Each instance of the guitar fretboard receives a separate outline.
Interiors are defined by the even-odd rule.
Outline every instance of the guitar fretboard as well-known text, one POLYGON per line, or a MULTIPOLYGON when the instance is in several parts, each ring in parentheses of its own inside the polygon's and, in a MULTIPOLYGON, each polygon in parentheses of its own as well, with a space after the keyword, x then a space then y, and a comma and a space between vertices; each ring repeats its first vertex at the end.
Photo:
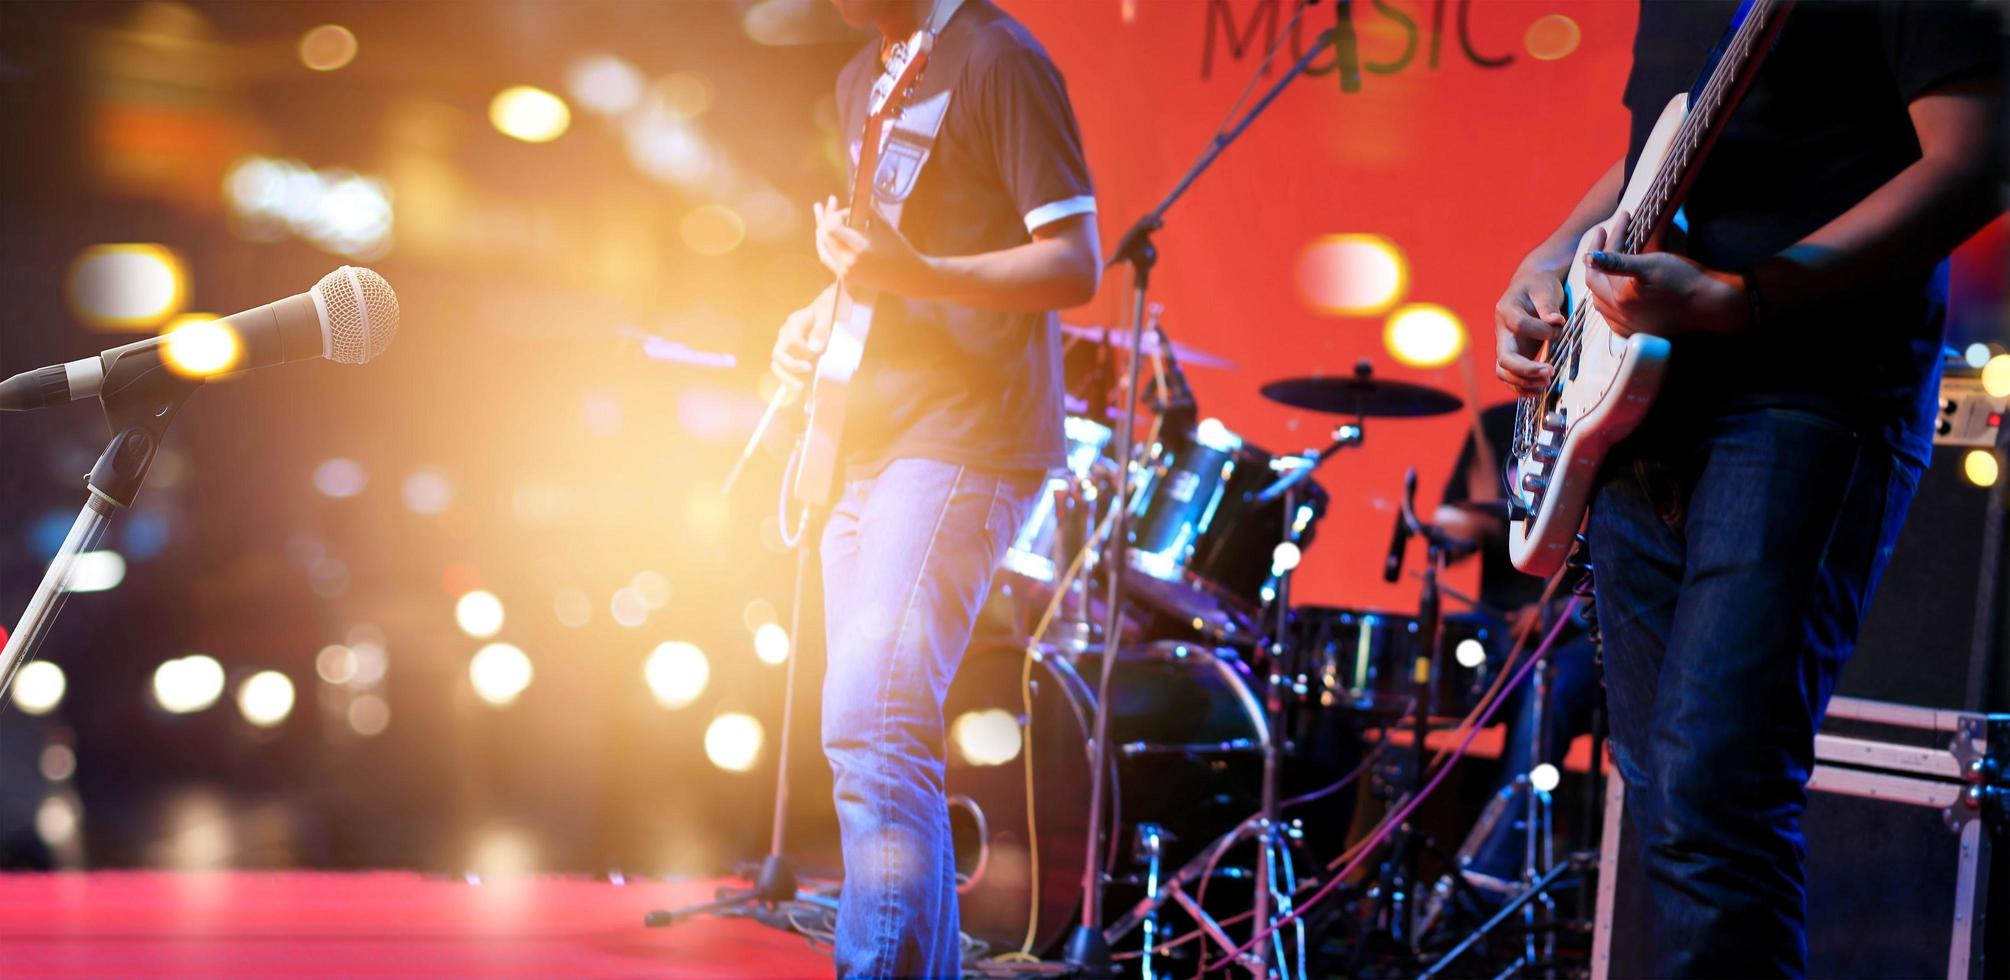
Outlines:
POLYGON ((1625 253, 1639 252, 1663 230, 1672 216, 1670 206, 1687 187, 1699 156, 1722 130, 1737 97, 1750 82, 1754 57, 1776 34, 1788 0, 1751 0, 1685 115, 1683 123, 1663 160, 1648 191, 1631 216, 1627 232, 1613 250, 1625 253))

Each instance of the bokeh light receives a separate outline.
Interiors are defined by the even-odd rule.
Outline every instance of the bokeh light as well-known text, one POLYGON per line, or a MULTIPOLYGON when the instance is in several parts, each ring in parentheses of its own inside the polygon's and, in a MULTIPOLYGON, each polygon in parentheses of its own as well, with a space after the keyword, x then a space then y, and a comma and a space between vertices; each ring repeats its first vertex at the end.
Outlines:
POLYGON ((640 591, 632 587, 624 587, 615 591, 610 600, 610 616, 619 625, 629 628, 636 628, 641 626, 647 621, 650 609, 647 600, 640 591))
POLYGON ((457 601, 455 607, 455 620, 460 629, 470 637, 483 639, 495 636, 501 630, 505 617, 504 607, 499 598, 486 590, 475 590, 462 595, 457 601))
POLYGON ((1433 304, 1418 303, 1402 307, 1389 317, 1384 329, 1384 344, 1391 356, 1401 363, 1412 367, 1431 368, 1443 366, 1454 360, 1464 348, 1466 340, 1464 325, 1449 309, 1433 304))
POLYGON ((169 713, 186 714, 202 711, 213 705, 222 695, 226 680, 224 669, 216 659, 203 654, 194 654, 164 662, 154 672, 152 683, 153 696, 157 704, 169 713))
POLYGON ((339 70, 352 62, 358 53, 359 45, 355 34, 342 25, 325 24, 311 28, 302 35, 298 46, 299 56, 303 65, 312 70, 323 72, 339 70))
POLYGON ((1561 783, 1561 773, 1555 765, 1548 763, 1540 763, 1529 772, 1530 783, 1536 790, 1546 793, 1553 792, 1561 783))
POLYGON ((754 633, 754 647, 757 658, 763 662, 773 665, 779 665, 787 661, 791 648, 790 638, 786 629, 776 623, 767 623, 760 626, 754 633))
POLYGON ((48 846, 57 847, 68 844, 75 839, 80 821, 76 805, 66 796, 58 794, 46 797, 35 811, 34 824, 37 836, 48 846))
POLYGON ((680 225, 680 234, 685 245, 693 251, 703 255, 714 256, 723 255, 734 250, 744 241, 746 230, 744 221, 738 213, 722 204, 713 203, 700 206, 687 213, 680 225))
POLYGON ((1985 391, 1990 397, 1999 399, 2010 398, 2010 352, 1991 356, 1984 364, 1981 370, 1980 379, 1985 391))
POLYGON ((326 683, 337 685, 347 684, 357 676, 357 656, 349 647, 337 644, 332 644, 322 648, 316 655, 315 665, 317 675, 326 683))
POLYGON ((554 597, 554 616, 563 625, 574 629, 586 627, 591 621, 593 604, 589 595, 581 589, 567 587, 558 590, 554 597))
POLYGON ((1486 662, 1486 650, 1484 646, 1479 640, 1469 637, 1459 641, 1455 648, 1454 655, 1458 665, 1467 669, 1475 669, 1486 662))
POLYGON ((406 507, 414 513, 424 515, 437 515, 447 510, 452 504, 455 494, 453 484, 444 473, 436 469, 421 469, 409 475, 402 485, 401 494, 406 507))
POLYGON ((1540 61, 1553 61, 1566 57, 1577 49, 1582 39, 1582 31, 1573 19, 1563 14, 1551 13, 1542 16, 1531 22, 1524 35, 1524 46, 1531 56, 1540 61))
POLYGON ((1963 471, 1966 478, 1975 486, 1987 488, 1994 486, 2000 477, 2000 462, 1993 450, 1977 448, 1969 451, 1965 456, 1963 462, 1963 471))
POLYGON ((46 745, 38 757, 38 769, 43 778, 51 782, 66 782, 76 774, 77 760, 74 750, 68 745, 57 743, 46 745))
POLYGON ((519 85, 507 88, 497 94, 490 103, 489 117, 493 126, 503 134, 528 143, 542 143, 555 140, 567 130, 570 124, 570 112, 565 102, 555 94, 535 86, 519 85))
POLYGON ((1296 282, 1301 299, 1313 310, 1329 315, 1374 315, 1388 309, 1402 298, 1407 285, 1407 265, 1403 253, 1386 237, 1374 234, 1335 234, 1318 237, 1301 251, 1296 265, 1296 282))
POLYGON ((163 361, 169 369, 185 377, 204 378, 233 371, 242 359, 243 345, 236 331, 213 315, 197 313, 178 316, 163 330, 160 352, 163 361))
POLYGON ((533 666, 527 655, 518 647, 504 643, 492 643, 479 650, 471 660, 469 666, 470 681, 478 696, 487 703, 500 707, 514 703, 530 685, 534 676, 533 666))
POLYGON ((24 713, 30 715, 44 715, 56 709, 63 699, 67 685, 65 674, 56 664, 47 661, 37 660, 23 665, 15 675, 11 695, 13 703, 24 713))
POLYGON ((254 726, 270 728, 279 725, 290 715, 296 700, 295 688, 289 677, 279 671, 265 670, 253 674, 239 686, 236 702, 243 717, 254 726))
POLYGON ((710 677, 709 663, 702 650, 694 644, 678 641, 659 643, 644 663, 645 680, 655 700, 664 707, 673 710, 685 707, 696 701, 704 692, 710 677))
POLYGON ((1006 764, 1019 756, 1023 746, 1023 737, 1017 718, 1002 709, 994 708, 960 714, 951 725, 951 740, 964 760, 973 766, 994 766, 1006 764))
POLYGON ((123 243, 98 245, 85 249, 71 266, 68 278, 69 301, 75 314, 87 326, 104 329, 151 329, 181 309, 187 286, 183 263, 178 253, 159 244, 123 243))
POLYGON ((667 606, 670 600, 671 588, 668 578, 661 572, 653 570, 638 571, 632 578, 630 585, 644 600, 649 609, 658 610, 667 606))
POLYGON ((731 772, 747 772, 757 764, 764 736, 763 729, 758 719, 744 713, 730 712, 718 716, 708 725, 704 738, 704 746, 707 757, 716 767, 731 772))
POLYGON ((323 461, 314 470, 312 480, 316 490, 325 496, 338 499, 355 497, 368 486, 368 473, 360 463, 352 459, 338 457, 323 461))
POLYGON ((619 116, 632 110, 640 103, 646 84, 641 72, 625 60, 610 54, 600 54, 581 59, 573 64, 567 76, 567 90, 574 100, 587 110, 609 116, 619 116))
POLYGON ((389 727, 392 713, 387 702, 379 696, 366 694, 353 699, 345 713, 345 719, 352 730, 362 737, 373 737, 382 733, 389 727))
POLYGON ((123 557, 119 552, 108 550, 97 550, 78 553, 63 586, 63 591, 75 593, 86 593, 107 591, 120 585, 125 578, 127 567, 123 557))

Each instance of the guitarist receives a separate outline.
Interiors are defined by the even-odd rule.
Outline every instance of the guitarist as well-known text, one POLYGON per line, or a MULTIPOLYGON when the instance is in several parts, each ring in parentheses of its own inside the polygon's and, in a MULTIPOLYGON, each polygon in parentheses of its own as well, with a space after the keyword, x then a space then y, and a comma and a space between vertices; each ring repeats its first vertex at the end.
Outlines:
MULTIPOLYGON (((880 34, 845 67, 838 80, 839 114, 854 168, 870 93, 893 43, 927 25, 937 36, 912 104, 947 98, 946 117, 899 216, 856 231, 835 200, 815 208, 817 256, 852 291, 879 290, 871 331, 845 416, 843 486, 821 538, 828 646, 822 737, 832 769, 846 871, 833 949, 838 974, 956 976, 962 963, 955 872, 945 792, 943 703, 992 578, 1048 470, 1064 464, 1060 344, 1055 310, 1085 303, 1097 292, 1100 262, 1092 185, 1062 76, 1026 29, 988 0, 834 0, 848 23, 874 26, 880 34)), ((794 384, 807 380, 830 332, 831 288, 783 323, 771 357, 773 370, 794 384)))
POLYGON ((1980 4, 1804 1, 1794 6, 1777 43, 1686 198, 1686 247, 1629 256, 1599 251, 1618 229, 1593 227, 1613 213, 1626 177, 1667 97, 1690 86, 1732 13, 1731 3, 1642 3, 1626 103, 1632 115, 1632 143, 1552 235, 1522 261, 1496 311, 1498 375, 1526 394, 1545 386, 1551 370, 1531 357, 1564 321, 1563 274, 1576 249, 1589 249, 1589 285, 1598 309, 1622 335, 1640 331, 1673 340, 1664 388, 1644 423, 1606 459, 1588 513, 1615 759, 1627 783, 1653 909, 1649 955, 1656 976, 1790 976, 1806 972, 1804 841, 1800 828, 1816 729, 1927 458, 1938 385, 1945 256, 1997 213, 2002 33, 1980 4))

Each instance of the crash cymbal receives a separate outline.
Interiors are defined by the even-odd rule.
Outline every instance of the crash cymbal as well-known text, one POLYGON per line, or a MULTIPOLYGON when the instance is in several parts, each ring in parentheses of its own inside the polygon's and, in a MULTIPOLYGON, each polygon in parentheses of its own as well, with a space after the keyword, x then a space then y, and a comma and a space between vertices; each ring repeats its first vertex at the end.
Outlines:
MULTIPOLYGON (((1106 344, 1117 349, 1128 350, 1130 346, 1130 335, 1128 327, 1091 325, 1080 325, 1063 323, 1059 326, 1064 337, 1099 344, 1106 344)), ((1236 362, 1174 340, 1172 344, 1172 354, 1182 366, 1231 370, 1237 367, 1236 362)), ((1148 357, 1160 354, 1160 346, 1156 336, 1148 331, 1143 338, 1143 350, 1148 357)))
POLYGON ((1327 377, 1317 376, 1277 380, 1264 385, 1260 392, 1265 398, 1295 408, 1345 416, 1393 417, 1424 417, 1450 413, 1460 408, 1464 402, 1455 395, 1424 385, 1375 379, 1357 372, 1355 377, 1327 377))

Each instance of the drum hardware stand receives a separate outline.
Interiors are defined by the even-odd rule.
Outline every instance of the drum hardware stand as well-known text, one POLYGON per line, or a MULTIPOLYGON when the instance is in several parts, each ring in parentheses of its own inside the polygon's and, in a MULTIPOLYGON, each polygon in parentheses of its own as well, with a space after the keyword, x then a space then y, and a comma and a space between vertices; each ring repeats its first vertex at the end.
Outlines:
MULTIPOLYGON (((1126 512, 1129 507, 1129 474, 1133 461, 1135 411, 1141 377, 1141 360, 1151 272, 1159 257, 1152 236, 1163 227, 1166 213, 1205 171, 1330 44, 1353 42, 1351 19, 1343 1, 1337 26, 1321 35, 1242 117, 1216 135, 1193 165, 1159 204, 1136 221, 1117 243, 1105 268, 1128 262, 1133 274, 1129 328, 1129 381, 1116 455, 1118 465, 1112 504, 1115 517, 1108 543, 1107 608, 1104 634, 1109 653, 1102 658, 1091 747, 1091 784, 1081 920, 1066 941, 1064 960, 1080 973, 1101 977, 1111 973, 1110 951, 1103 929, 1103 872, 1106 829, 1108 710, 1116 640, 1122 633, 1121 587, 1127 560, 1126 512)), ((1296 24, 1306 5, 1299 5, 1278 40, 1294 34, 1296 24)), ((1269 70, 1267 56, 1260 70, 1269 70)))
MULTIPOLYGON (((1453 555, 1472 549, 1472 544, 1418 518, 1414 505, 1418 472, 1412 467, 1406 474, 1391 549, 1383 570, 1385 581, 1398 581, 1409 538, 1416 536, 1426 540, 1427 561, 1421 574, 1418 621, 1423 653, 1413 661, 1410 725, 1413 754, 1407 789, 1400 798, 1405 800, 1419 791, 1430 759, 1427 738, 1440 680, 1442 658, 1441 600, 1437 575, 1453 555)), ((1421 864, 1425 851, 1433 848, 1428 835, 1408 822, 1397 828, 1386 845, 1388 855, 1361 890, 1376 899, 1363 927, 1350 972, 1359 974, 1365 966, 1376 921, 1387 921, 1387 930, 1398 946, 1415 952, 1423 913, 1421 864)))
MULTIPOLYGON (((666 927, 691 918, 758 904, 771 909, 781 904, 798 901, 835 909, 835 903, 830 898, 800 889, 794 863, 785 851, 790 770, 792 726, 795 715, 796 676, 801 644, 801 616, 810 565, 814 551, 812 544, 821 533, 823 515, 816 506, 806 506, 801 515, 796 542, 796 563, 789 629, 790 644, 785 669, 785 681, 769 852, 762 861, 752 888, 723 894, 711 901, 675 909, 649 911, 644 918, 645 927, 666 927)), ((783 480, 784 496, 793 480, 794 457, 783 480)))
MULTIPOLYGON (((1258 842, 1251 929, 1268 929, 1276 914, 1289 914, 1296 883, 1288 839, 1292 833, 1280 815, 1279 790, 1286 733, 1284 695, 1299 674, 1288 660, 1295 653, 1288 641, 1289 585, 1299 559, 1295 552, 1303 532, 1295 518, 1297 487, 1342 449, 1363 443, 1363 418, 1335 427, 1332 443, 1323 450, 1309 452, 1255 497, 1259 503, 1283 498, 1283 536, 1272 562, 1276 582, 1269 592, 1267 611, 1275 614, 1264 692, 1266 727, 1261 810, 1204 849, 1160 885, 1154 835, 1147 895, 1104 932, 1105 948, 1142 925, 1144 931, 1146 964, 1156 945, 1158 912, 1171 902, 1187 912, 1208 939, 1230 951, 1239 945, 1185 888, 1206 873, 1227 849, 1249 838, 1258 842)), ((1259 978, 1273 973, 1272 953, 1281 955, 1282 934, 1237 958, 1237 963, 1259 978)), ((1302 966, 1305 935, 1303 921, 1294 921, 1293 928, 1302 966)))
MULTIPOLYGON (((1586 822, 1579 834, 1587 839, 1561 863, 1555 862, 1552 795, 1532 784, 1532 771, 1548 758, 1547 702, 1554 679, 1555 663, 1548 650, 1537 649, 1545 659, 1532 675, 1530 724, 1533 729, 1525 771, 1515 778, 1517 788, 1526 788, 1524 858, 1520 887, 1502 907, 1419 976, 1433 977, 1518 911, 1522 914, 1524 932, 1521 957, 1502 972, 1541 966, 1546 976, 1554 976, 1556 959, 1557 907, 1551 889, 1566 873, 1597 868, 1598 849, 1590 828, 1598 826, 1596 807, 1600 795, 1601 745, 1604 725, 1602 695, 1594 706, 1592 760, 1588 769, 1586 822), (1540 951, 1535 936, 1543 934, 1540 951)), ((1579 594, 1589 593, 1590 567, 1586 542, 1581 534, 1569 562, 1587 575, 1579 594)), ((1594 611, 1590 627, 1593 643, 1598 643, 1594 611)), ((1579 919, 1583 919, 1584 890, 1580 888, 1579 919)))
POLYGON ((77 555, 97 547, 117 512, 132 505, 149 472, 169 425, 202 382, 174 374, 153 352, 151 345, 139 350, 122 348, 102 354, 104 374, 99 397, 113 436, 85 479, 89 496, 0 653, 0 709, 4 709, 15 676, 24 665, 33 660, 67 598, 69 581, 77 555))

